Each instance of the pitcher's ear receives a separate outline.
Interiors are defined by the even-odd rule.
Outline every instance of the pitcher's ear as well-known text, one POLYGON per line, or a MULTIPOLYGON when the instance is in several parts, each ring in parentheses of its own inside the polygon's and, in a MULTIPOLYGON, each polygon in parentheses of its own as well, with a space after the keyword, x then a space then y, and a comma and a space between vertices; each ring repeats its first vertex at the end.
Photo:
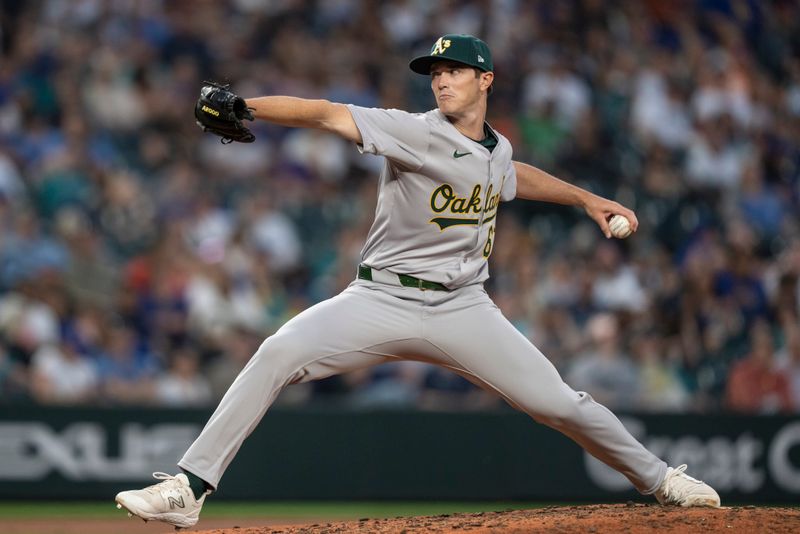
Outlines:
POLYGON ((493 72, 482 72, 480 76, 480 80, 481 88, 491 92, 493 83, 494 76, 493 72))

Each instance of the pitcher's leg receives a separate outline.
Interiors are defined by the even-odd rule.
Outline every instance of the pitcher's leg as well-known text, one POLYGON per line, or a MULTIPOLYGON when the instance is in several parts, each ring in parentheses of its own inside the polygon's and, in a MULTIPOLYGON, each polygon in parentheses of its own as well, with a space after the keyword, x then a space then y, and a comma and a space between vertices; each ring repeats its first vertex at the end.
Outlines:
POLYGON ((230 387, 201 433, 179 462, 179 466, 196 475, 215 487, 247 436, 252 432, 282 389, 288 384, 322 378, 386 361, 388 357, 380 352, 381 345, 405 336, 414 325, 414 314, 393 297, 363 288, 350 286, 344 293, 308 309, 288 322, 272 336, 266 339, 230 387))
POLYGON ((505 318, 484 293, 476 289, 471 297, 471 306, 461 306, 458 310, 432 314, 425 324, 426 335, 455 361, 459 367, 534 419, 567 435, 595 457, 624 474, 640 492, 649 494, 655 491, 664 478, 668 466, 650 452, 629 433, 614 414, 585 393, 575 391, 564 382, 551 362, 505 318))

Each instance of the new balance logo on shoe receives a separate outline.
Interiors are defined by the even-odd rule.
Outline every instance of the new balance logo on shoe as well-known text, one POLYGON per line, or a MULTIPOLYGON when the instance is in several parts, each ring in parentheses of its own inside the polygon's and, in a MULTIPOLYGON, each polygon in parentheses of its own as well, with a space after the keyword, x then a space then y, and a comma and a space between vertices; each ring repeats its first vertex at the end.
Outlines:
POLYGON ((179 499, 175 499, 175 498, 170 496, 169 498, 168 496, 168 500, 170 507, 170 509, 174 509, 177 506, 181 508, 185 508, 185 505, 184 500, 182 495, 179 499))

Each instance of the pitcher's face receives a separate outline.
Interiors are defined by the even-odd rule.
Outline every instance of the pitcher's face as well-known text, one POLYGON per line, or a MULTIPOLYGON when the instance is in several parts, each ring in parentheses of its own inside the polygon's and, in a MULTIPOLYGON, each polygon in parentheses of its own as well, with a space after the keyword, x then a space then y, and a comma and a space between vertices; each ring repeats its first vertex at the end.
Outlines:
POLYGON ((482 92, 488 89, 492 79, 492 73, 483 73, 464 64, 452 61, 442 61, 433 64, 430 71, 432 89, 439 109, 446 115, 458 115, 470 109, 480 102, 482 92))

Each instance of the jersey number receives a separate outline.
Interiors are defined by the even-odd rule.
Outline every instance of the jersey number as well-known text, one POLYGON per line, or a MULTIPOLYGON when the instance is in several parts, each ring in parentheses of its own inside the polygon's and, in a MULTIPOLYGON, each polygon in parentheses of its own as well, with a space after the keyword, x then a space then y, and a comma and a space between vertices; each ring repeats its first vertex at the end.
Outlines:
POLYGON ((493 247, 493 241, 495 230, 494 223, 489 229, 487 239, 483 251, 483 255, 486 259, 489 257, 492 251, 493 247))

